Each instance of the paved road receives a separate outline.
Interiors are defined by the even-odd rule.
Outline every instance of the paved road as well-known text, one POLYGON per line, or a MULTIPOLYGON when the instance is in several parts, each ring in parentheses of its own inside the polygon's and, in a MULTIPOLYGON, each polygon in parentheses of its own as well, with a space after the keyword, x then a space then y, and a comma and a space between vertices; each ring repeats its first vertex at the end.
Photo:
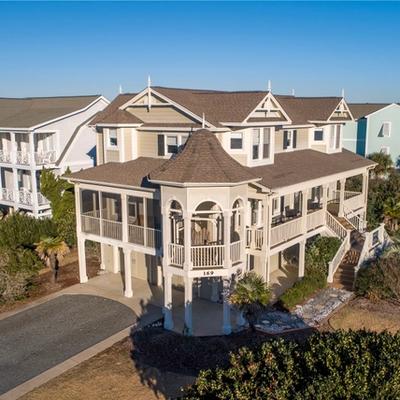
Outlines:
POLYGON ((127 327, 135 323, 137 317, 132 310, 126 306, 115 301, 96 296, 84 295, 63 295, 54 299, 0 321, 0 394, 4 393, 50 368, 58 364, 127 327))

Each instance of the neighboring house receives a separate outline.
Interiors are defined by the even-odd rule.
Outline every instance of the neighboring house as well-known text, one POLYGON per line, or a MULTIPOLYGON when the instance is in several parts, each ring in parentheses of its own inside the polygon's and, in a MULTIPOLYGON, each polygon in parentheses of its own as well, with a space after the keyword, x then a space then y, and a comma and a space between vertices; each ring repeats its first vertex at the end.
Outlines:
POLYGON ((400 105, 393 103, 392 104, 362 103, 358 104, 349 104, 350 110, 355 120, 347 123, 343 129, 343 146, 353 152, 365 156, 375 152, 383 152, 390 155, 394 163, 400 155, 400 105))
POLYGON ((67 167, 74 171, 94 166, 96 155, 96 138, 92 128, 87 125, 98 112, 102 111, 109 103, 103 96, 97 95, 85 96, 10 98, 0 98, 0 207, 15 210, 23 210, 37 217, 51 215, 49 201, 40 192, 40 173, 43 168, 54 170, 58 173, 63 173, 67 167))
MULTIPOLYGON (((220 328, 227 334, 231 331, 230 308, 223 295, 231 280, 246 271, 253 270, 262 276, 276 292, 293 271, 295 280, 305 275, 305 241, 318 234, 336 236, 342 240, 341 248, 330 266, 329 281, 333 281, 335 272, 350 246, 350 230, 364 231, 367 197, 368 175, 374 163, 342 148, 342 124, 353 119, 343 98, 303 98, 276 95, 263 91, 246 91, 234 92, 148 87, 139 93, 119 95, 93 122, 96 127, 99 166, 72 174, 68 179, 75 184, 80 280, 86 282, 85 240, 101 242, 102 268, 115 272, 124 271, 125 296, 132 297, 132 276, 163 287, 165 328, 174 329, 173 296, 172 285, 184 285, 184 319, 187 332, 192 333, 192 302, 197 298, 223 303, 220 328), (360 193, 346 191, 346 179, 362 175, 363 188, 360 193), (296 264, 295 268, 284 264, 288 256, 296 264)), ((381 239, 375 232, 374 243, 381 239)))

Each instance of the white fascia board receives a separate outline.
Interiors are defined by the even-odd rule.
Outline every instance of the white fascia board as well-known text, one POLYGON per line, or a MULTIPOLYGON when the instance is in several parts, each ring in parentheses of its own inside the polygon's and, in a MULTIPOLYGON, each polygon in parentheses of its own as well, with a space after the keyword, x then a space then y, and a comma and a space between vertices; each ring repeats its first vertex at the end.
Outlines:
POLYGON ((282 128, 287 129, 296 129, 305 128, 314 128, 315 126, 315 124, 307 124, 303 125, 299 124, 298 125, 294 124, 293 125, 289 124, 291 125, 282 125, 282 128))
POLYGON ((108 128, 129 127, 139 128, 142 124, 126 123, 120 124, 122 123, 98 123, 100 124, 90 125, 93 126, 104 127, 108 128))
POLYGON ((31 130, 34 130, 43 126, 49 125, 50 124, 72 116, 80 113, 86 111, 95 104, 100 101, 103 100, 109 104, 110 103, 105 97, 101 96, 95 99, 95 100, 85 107, 72 112, 53 119, 51 120, 46 121, 37 125, 30 127, 31 130))
POLYGON ((242 122, 226 122, 220 123, 223 125, 228 127, 230 126, 235 127, 239 127, 248 128, 253 127, 274 126, 280 126, 284 124, 291 124, 291 121, 268 121, 264 122, 252 122, 248 123, 242 122))
POLYGON ((371 113, 364 116, 366 118, 378 113, 389 108, 394 106, 399 108, 400 110, 400 105, 399 105, 396 103, 390 103, 392 104, 388 104, 388 105, 381 108, 371 113))
POLYGON ((184 182, 186 183, 181 183, 166 181, 162 181, 149 179, 149 181, 155 184, 159 184, 161 186, 185 187, 232 187, 250 183, 254 183, 258 182, 262 179, 260 178, 255 178, 255 179, 243 181, 242 182, 230 183, 192 183, 184 182))

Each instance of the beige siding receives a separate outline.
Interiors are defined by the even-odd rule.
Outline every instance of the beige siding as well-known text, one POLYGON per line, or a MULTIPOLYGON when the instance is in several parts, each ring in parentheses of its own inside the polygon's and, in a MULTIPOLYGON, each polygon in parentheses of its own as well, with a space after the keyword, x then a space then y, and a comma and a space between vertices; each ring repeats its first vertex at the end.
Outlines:
POLYGON ((127 128, 125 128, 124 131, 124 139, 125 161, 128 161, 132 159, 132 134, 131 129, 127 128))
POLYGON ((106 150, 106 162, 119 162, 119 151, 117 150, 106 150))
POLYGON ((190 118, 186 116, 175 108, 171 106, 159 106, 155 107, 152 107, 149 111, 147 107, 131 107, 126 110, 133 114, 145 122, 154 123, 158 122, 171 123, 175 122, 184 123, 188 123, 193 122, 190 118))
MULTIPOLYGON (((297 144, 296 148, 297 150, 304 149, 308 148, 309 133, 308 129, 296 129, 297 131, 297 144)), ((284 130, 277 130, 275 134, 275 153, 278 153, 284 151, 283 148, 283 134, 284 130)))
POLYGON ((324 144, 321 144, 317 145, 313 145, 310 147, 314 150, 326 153, 327 151, 327 146, 324 144))
POLYGON ((100 133, 97 133, 97 150, 96 154, 97 158, 97 164, 100 165, 104 163, 104 135, 102 132, 98 132, 100 133))
POLYGON ((237 161, 243 165, 247 165, 247 155, 245 154, 230 154, 232 158, 233 158, 237 161))
POLYGON ((153 133, 142 132, 138 132, 138 156, 149 157, 158 157, 158 151, 157 134, 153 133))

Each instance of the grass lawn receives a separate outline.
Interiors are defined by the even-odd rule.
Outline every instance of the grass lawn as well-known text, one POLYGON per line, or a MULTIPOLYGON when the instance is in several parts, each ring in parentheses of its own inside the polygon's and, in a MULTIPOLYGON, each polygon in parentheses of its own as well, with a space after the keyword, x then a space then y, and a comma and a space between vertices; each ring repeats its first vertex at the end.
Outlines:
MULTIPOLYGON (((73 400, 77 399, 94 400, 110 399, 127 400, 147 400, 174 397, 179 394, 179 388, 184 385, 190 384, 193 378, 176 373, 168 372, 160 373, 161 369, 151 368, 136 369, 131 358, 131 343, 128 338, 105 351, 38 388, 21 398, 23 400, 73 400)), ((355 330, 365 328, 379 332, 385 329, 394 332, 400 329, 400 306, 384 302, 374 303, 365 299, 355 299, 334 314, 321 330, 342 329, 351 329, 355 330)), ((237 346, 245 343, 245 335, 239 335, 228 340, 225 345, 237 346)), ((151 360, 154 354, 147 354, 151 349, 152 344, 145 341, 149 347, 143 346, 138 349, 144 359, 151 360)), ((214 343, 214 347, 224 347, 224 338, 214 338, 209 344, 214 343)), ((164 337, 159 345, 166 345, 174 355, 171 344, 164 337)), ((182 360, 175 359, 176 353, 169 362, 174 362, 177 366, 182 360)), ((166 364, 163 353, 163 360, 159 360, 161 364, 166 364)), ((191 355, 196 358, 196 353, 191 355)), ((152 360, 154 365, 156 360, 152 360)))

